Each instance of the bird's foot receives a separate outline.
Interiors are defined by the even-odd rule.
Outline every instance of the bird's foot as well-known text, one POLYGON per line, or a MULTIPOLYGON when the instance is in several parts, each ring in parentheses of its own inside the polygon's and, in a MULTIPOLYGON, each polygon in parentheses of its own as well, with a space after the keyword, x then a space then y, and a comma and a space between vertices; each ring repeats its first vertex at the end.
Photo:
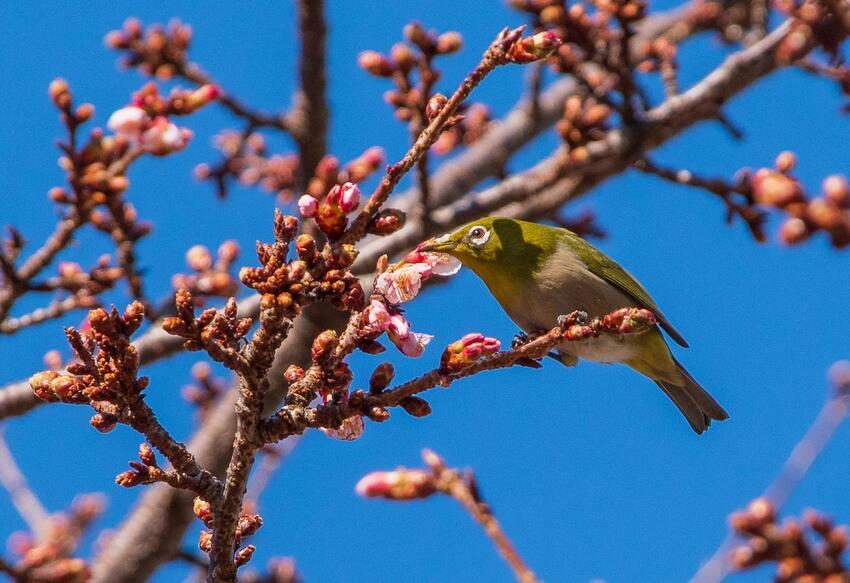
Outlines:
POLYGON ((560 315, 557 319, 557 324, 562 328, 567 328, 573 325, 586 323, 589 317, 587 313, 583 311, 578 310, 565 315, 560 315))

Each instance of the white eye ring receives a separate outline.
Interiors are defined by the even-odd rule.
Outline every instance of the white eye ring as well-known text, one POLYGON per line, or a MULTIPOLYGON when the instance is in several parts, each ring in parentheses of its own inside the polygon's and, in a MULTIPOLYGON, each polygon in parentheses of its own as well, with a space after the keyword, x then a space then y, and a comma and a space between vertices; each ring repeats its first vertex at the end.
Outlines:
POLYGON ((482 225, 475 225, 469 231, 468 238, 473 247, 479 248, 483 246, 488 240, 490 236, 490 231, 482 225))

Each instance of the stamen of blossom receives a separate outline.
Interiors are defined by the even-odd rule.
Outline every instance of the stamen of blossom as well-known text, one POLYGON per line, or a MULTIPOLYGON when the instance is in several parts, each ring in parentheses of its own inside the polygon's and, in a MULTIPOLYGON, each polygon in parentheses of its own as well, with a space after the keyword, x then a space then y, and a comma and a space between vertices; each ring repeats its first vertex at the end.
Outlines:
POLYGON ((356 494, 366 497, 379 497, 391 500, 408 500, 426 498, 436 492, 436 484, 434 475, 424 470, 402 468, 394 471, 378 471, 369 473, 360 480, 355 487, 356 494))
POLYGON ((303 217, 311 217, 315 216, 318 209, 318 200, 307 193, 299 198, 298 202, 298 206, 300 213, 303 217))
POLYGON ((453 373, 458 372, 471 365, 481 358, 495 353, 499 351, 501 344, 498 339, 487 337, 479 333, 471 333, 464 336, 459 340, 452 343, 447 346, 441 358, 441 369, 453 373))
POLYGON ((449 276, 458 272, 461 266, 461 262, 449 254, 421 252, 417 250, 410 253, 398 264, 380 274, 376 282, 376 289, 382 292, 387 300, 392 304, 398 304, 408 301, 417 295, 421 287, 421 283, 432 275, 443 276, 449 276))

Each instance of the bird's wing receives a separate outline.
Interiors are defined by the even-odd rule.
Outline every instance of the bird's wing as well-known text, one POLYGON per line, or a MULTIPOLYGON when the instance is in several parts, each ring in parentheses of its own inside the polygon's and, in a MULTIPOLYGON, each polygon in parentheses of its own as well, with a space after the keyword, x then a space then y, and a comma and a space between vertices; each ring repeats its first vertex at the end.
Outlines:
POLYGON ((591 272, 619 289, 636 302, 638 306, 651 310, 662 327, 678 345, 688 348, 688 343, 674 327, 640 283, 627 271, 615 262, 574 233, 564 230, 565 234, 570 238, 572 247, 587 266, 591 272))

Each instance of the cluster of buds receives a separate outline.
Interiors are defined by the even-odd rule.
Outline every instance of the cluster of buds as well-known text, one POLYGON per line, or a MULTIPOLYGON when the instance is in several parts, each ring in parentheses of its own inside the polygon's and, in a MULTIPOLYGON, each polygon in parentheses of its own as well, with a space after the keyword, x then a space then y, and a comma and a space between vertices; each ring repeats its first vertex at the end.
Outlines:
POLYGON ((219 197, 224 198, 227 192, 226 183, 228 178, 234 177, 242 184, 248 186, 257 185, 267 192, 274 193, 283 201, 290 200, 297 181, 300 166, 298 156, 294 154, 281 154, 269 155, 264 136, 254 132, 247 135, 233 131, 225 131, 215 137, 213 145, 223 153, 223 158, 215 167, 205 163, 195 167, 195 176, 200 180, 210 180, 215 182, 219 197))
MULTIPOLYGON (((441 77, 441 72, 433 65, 436 57, 457 52, 461 49, 463 42, 461 34, 453 31, 438 34, 434 31, 427 31, 419 22, 412 22, 404 28, 405 43, 398 43, 393 46, 388 57, 374 51, 366 51, 360 54, 359 61, 360 66, 371 74, 392 79, 396 87, 384 94, 385 101, 394 108, 396 119, 411 123, 411 129, 415 137, 439 111, 447 100, 445 96, 433 93, 433 89, 441 77)), ((445 124, 449 127, 459 122, 462 116, 455 116, 445 124)))
POLYGON ((739 570, 746 570, 774 561, 777 565, 775 580, 782 583, 818 581, 829 583, 846 582, 850 574, 841 557, 850 543, 850 538, 847 527, 835 525, 828 517, 810 510, 805 513, 802 521, 790 520, 778 525, 775 508, 769 500, 761 498, 751 502, 747 509, 733 514, 730 518, 731 528, 748 539, 745 544, 734 549, 731 554, 732 565, 739 570), (820 545, 810 541, 808 531, 820 537, 820 545))
POLYGON ((556 123, 556 129, 570 149, 570 155, 574 160, 579 161, 586 157, 586 144, 604 139, 607 129, 607 122, 612 110, 607 105, 599 103, 594 99, 572 95, 565 102, 563 118, 556 123))
POLYGON ((225 384, 223 380, 214 376, 208 363, 202 361, 194 364, 191 369, 192 383, 185 385, 181 392, 184 399, 196 407, 199 419, 203 421, 215 403, 225 391, 225 384))
POLYGON ((850 188, 846 178, 840 175, 833 175, 826 178, 822 185, 822 196, 811 199, 807 198, 798 180, 791 175, 796 163, 796 157, 790 152, 783 152, 777 157, 774 168, 762 168, 751 174, 745 171, 740 174, 740 180, 748 183, 754 202, 763 206, 780 209, 788 215, 780 230, 780 239, 787 244, 797 244, 807 239, 817 231, 824 231, 829 235, 833 246, 840 248, 850 245, 850 188))
POLYGON ((398 75, 405 77, 414 69, 423 65, 438 55, 452 54, 460 50, 463 44, 463 38, 458 32, 450 31, 439 35, 433 31, 427 31, 419 22, 412 22, 404 27, 404 37, 408 44, 400 43, 393 46, 389 56, 370 50, 360 53, 358 63, 361 68, 374 76, 388 78, 398 75))
POLYGON ((357 157, 343 166, 335 156, 327 155, 322 158, 317 165, 313 176, 309 182, 306 192, 315 198, 320 199, 335 186, 350 183, 358 184, 364 181, 381 168, 385 162, 385 155, 382 147, 370 147, 357 157))
POLYGON ((127 398, 138 398, 148 384, 147 377, 137 377, 139 362, 138 352, 128 339, 141 325, 144 319, 144 306, 136 300, 121 314, 113 307, 110 312, 99 308, 89 312, 87 323, 88 328, 83 333, 72 327, 66 328, 66 336, 78 360, 67 366, 67 374, 52 370, 40 372, 30 377, 30 384, 36 396, 45 401, 81 404, 91 404, 97 413, 91 420, 91 424, 100 431, 110 431, 118 422, 127 398))
POLYGON ((569 341, 578 341, 592 338, 604 333, 622 336, 641 334, 653 328, 658 323, 652 311, 644 308, 626 307, 600 317, 588 318, 586 313, 577 311, 561 317, 559 321, 563 337, 569 341))
POLYGON ((843 15, 833 13, 830 5, 825 5, 813 0, 806 0, 799 2, 791 0, 777 0, 772 3, 777 9, 793 19, 790 32, 786 35, 776 50, 776 60, 782 64, 791 64, 806 56, 815 46, 819 46, 836 61, 840 59, 842 42, 848 37, 842 21, 843 15))
POLYGON ((19 558, 13 565, 16 576, 22 581, 41 581, 51 583, 81 583, 90 579, 91 573, 88 564, 82 559, 73 557, 73 553, 91 525, 104 511, 105 504, 103 496, 90 494, 77 497, 73 502, 69 511, 50 515, 45 537, 37 541, 31 533, 15 532, 9 538, 8 547, 19 558))
POLYGON ((143 484, 148 484, 160 481, 163 471, 159 466, 153 449, 146 443, 142 443, 139 447, 139 461, 131 460, 129 463, 131 469, 121 473, 114 479, 117 485, 128 488, 143 484))
MULTIPOLYGON (((234 561, 237 567, 241 567, 250 561, 257 548, 253 545, 240 546, 243 541, 257 532, 263 526, 263 521, 260 515, 244 512, 239 517, 235 531, 235 544, 237 549, 234 553, 234 561)), ((199 536, 198 547, 203 552, 209 554, 212 549, 212 545, 214 521, 214 512, 211 504, 202 498, 196 497, 193 504, 193 514, 206 526, 206 530, 202 530, 199 536)))
POLYGON ((341 236, 348 224, 347 215, 357 210, 361 201, 361 191, 357 184, 350 182, 334 185, 323 199, 318 199, 310 194, 303 195, 297 203, 302 217, 314 219, 321 231, 330 239, 336 239, 341 236))
POLYGON ((107 255, 100 256, 94 266, 86 271, 81 265, 75 262, 65 261, 59 263, 57 267, 57 278, 49 282, 49 286, 75 293, 84 291, 93 296, 112 287, 123 275, 123 270, 119 267, 111 265, 111 257, 107 255))
POLYGON ((440 369, 450 374, 459 372, 476 363, 482 358, 492 355, 500 350, 501 344, 498 339, 487 337, 479 333, 471 333, 448 345, 441 356, 440 369))
POLYGON ((188 115, 210 103, 220 95, 220 91, 216 85, 204 85, 194 90, 174 89, 167 98, 161 95, 155 83, 148 83, 134 95, 130 104, 116 111, 110 116, 107 125, 118 137, 150 154, 162 156, 184 149, 192 136, 192 132, 170 121, 169 116, 188 115))
POLYGON ((234 359, 239 350, 240 342, 251 328, 252 322, 251 318, 239 318, 237 312, 237 305, 234 298, 230 298, 222 311, 210 307, 196 317, 195 312, 196 302, 189 290, 178 290, 175 295, 175 316, 168 317, 163 320, 162 327, 165 332, 185 339, 184 348, 190 351, 206 350, 212 358, 233 368, 234 359))
POLYGON ((163 80, 169 79, 182 70, 187 60, 187 52, 192 36, 192 28, 176 20, 171 21, 167 27, 153 25, 145 29, 139 20, 132 18, 125 21, 122 29, 109 32, 105 38, 106 45, 112 49, 127 53, 122 63, 127 68, 138 67, 144 74, 154 76, 163 80))
POLYGON ((253 289, 262 295, 262 304, 266 309, 276 305, 290 315, 296 315, 302 303, 306 301, 306 295, 312 286, 313 280, 309 272, 309 263, 301 258, 287 262, 289 248, 298 231, 298 221, 295 217, 284 215, 276 209, 274 221, 274 243, 257 243, 257 254, 261 267, 243 267, 238 274, 243 284, 253 289))
POLYGON ((434 152, 440 155, 447 155, 460 145, 469 146, 476 142, 490 129, 492 120, 490 109, 486 105, 479 103, 474 103, 467 106, 464 102, 459 109, 461 118, 459 122, 455 122, 443 132, 434 144, 432 148, 434 152))
POLYGON ((190 274, 177 274, 172 277, 172 285, 174 289, 185 289, 190 291, 197 300, 200 296, 227 297, 237 294, 238 284, 230 271, 239 254, 239 245, 234 241, 225 241, 218 248, 216 261, 214 261, 210 250, 202 245, 195 245, 186 252, 186 260, 188 267, 194 272, 190 274))
MULTIPOLYGON (((50 190, 48 195, 51 200, 59 204, 73 205, 85 214, 93 208, 121 195, 129 187, 129 182, 123 172, 109 171, 113 165, 127 155, 131 145, 121 136, 107 136, 99 128, 92 131, 85 145, 77 149, 72 148, 70 144, 61 144, 64 155, 59 158, 59 166, 68 173, 68 183, 75 186, 72 192, 60 187, 56 187, 50 190)), ((79 125, 91 119, 94 113, 93 105, 85 103, 74 108, 73 97, 66 81, 62 79, 55 79, 49 85, 49 96, 60 111, 63 122, 68 128, 70 134, 74 135, 79 125)))
POLYGON ((645 0, 594 0, 594 4, 598 10, 621 22, 631 23, 641 19, 646 15, 647 3, 645 0))

